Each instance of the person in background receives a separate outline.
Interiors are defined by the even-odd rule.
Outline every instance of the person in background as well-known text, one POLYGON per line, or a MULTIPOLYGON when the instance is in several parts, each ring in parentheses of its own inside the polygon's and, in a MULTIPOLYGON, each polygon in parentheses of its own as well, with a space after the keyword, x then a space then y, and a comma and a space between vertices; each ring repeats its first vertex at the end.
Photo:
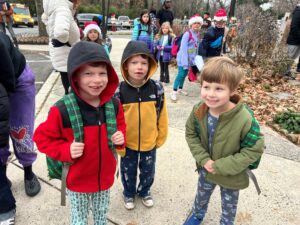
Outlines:
POLYGON ((151 22, 151 27, 154 34, 155 35, 157 34, 159 29, 158 29, 157 25, 156 16, 156 9, 152 8, 151 7, 149 14, 151 22))
POLYGON ((15 34, 12 27, 13 23, 12 18, 13 10, 10 4, 7 0, 0 0, 0 31, 6 33, 6 28, 7 28, 14 42, 16 48, 17 47, 18 49, 18 42, 15 34))
POLYGON ((207 31, 200 44, 199 43, 198 51, 198 55, 202 56, 204 60, 210 57, 219 56, 221 55, 221 53, 223 45, 223 41, 225 34, 225 24, 227 20, 227 15, 225 10, 224 9, 220 9, 216 11, 214 18, 215 27, 211 26, 207 31))
POLYGON ((164 22, 160 28, 158 33, 155 38, 155 48, 157 49, 156 58, 160 65, 160 82, 168 83, 170 82, 169 71, 169 64, 172 58, 171 52, 172 46, 175 36, 169 22, 164 22))
POLYGON ((49 37, 49 52, 51 61, 53 66, 55 70, 59 71, 61 75, 61 79, 64 89, 66 95, 69 91, 70 85, 68 78, 67 71, 67 58, 72 46, 77 42, 80 41, 80 32, 76 23, 74 19, 74 15, 79 4, 80 0, 43 0, 43 6, 44 12, 42 16, 42 20, 46 26, 49 37))
MULTIPOLYGON (((289 56, 295 61, 299 57, 297 65, 296 72, 300 73, 300 56, 299 58, 300 52, 300 3, 298 4, 297 4, 292 14, 292 19, 290 27, 290 31, 288 35, 287 42, 288 46, 288 50, 289 56)), ((285 76, 289 78, 290 79, 295 79, 293 75, 292 74, 291 69, 292 65, 288 65, 288 68, 285 74, 285 76)))
POLYGON ((171 8, 172 1, 170 0, 161 0, 162 8, 157 12, 156 17, 157 22, 157 26, 159 29, 161 25, 166 21, 170 23, 170 24, 172 28, 173 24, 174 16, 172 11, 171 8))
POLYGON ((197 14, 189 18, 189 29, 183 34, 180 46, 180 49, 177 55, 176 59, 178 67, 178 71, 177 75, 173 84, 173 90, 171 93, 171 98, 172 102, 177 102, 177 94, 188 95, 187 92, 182 90, 186 76, 187 76, 189 71, 194 64, 194 60, 196 56, 199 43, 199 38, 200 40, 199 34, 203 20, 201 16, 197 14))
POLYGON ((103 46, 108 56, 109 56, 109 51, 108 47, 105 43, 105 42, 102 38, 102 33, 100 27, 96 24, 98 23, 91 21, 93 22, 86 22, 84 25, 84 30, 85 38, 82 40, 87 41, 89 41, 97 43, 103 46))
POLYGON ((206 33, 208 28, 211 27, 211 21, 210 14, 209 12, 205 12, 203 15, 203 26, 202 24, 200 34, 201 38, 203 38, 205 34, 206 33))
POLYGON ((138 19, 134 20, 134 28, 133 28, 131 40, 140 41, 141 41, 145 42, 147 46, 151 53, 154 53, 154 35, 153 31, 151 27, 151 21, 149 13, 147 9, 145 9, 140 13, 140 17, 138 19))

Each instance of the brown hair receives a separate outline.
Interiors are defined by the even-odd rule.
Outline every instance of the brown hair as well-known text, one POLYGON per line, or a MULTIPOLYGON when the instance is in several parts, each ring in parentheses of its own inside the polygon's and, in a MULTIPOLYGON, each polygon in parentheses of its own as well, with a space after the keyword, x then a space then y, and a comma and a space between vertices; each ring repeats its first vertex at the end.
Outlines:
POLYGON ((243 77, 243 73, 236 63, 228 57, 222 57, 224 56, 220 57, 214 57, 208 60, 205 64, 198 79, 201 85, 202 85, 204 80, 205 81, 211 83, 219 83, 228 85, 229 89, 233 92, 237 88, 241 81, 243 77))
POLYGON ((73 75, 78 76, 82 70, 85 70, 83 69, 87 66, 94 67, 106 67, 106 69, 108 69, 107 64, 104 62, 90 62, 83 64, 78 67, 73 73, 73 75))

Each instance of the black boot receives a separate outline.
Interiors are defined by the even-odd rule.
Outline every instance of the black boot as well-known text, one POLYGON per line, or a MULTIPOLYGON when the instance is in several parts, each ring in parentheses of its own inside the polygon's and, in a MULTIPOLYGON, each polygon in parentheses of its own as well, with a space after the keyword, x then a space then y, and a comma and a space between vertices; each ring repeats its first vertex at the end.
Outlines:
POLYGON ((24 177, 25 191, 28 196, 32 197, 39 193, 41 189, 40 183, 38 179, 34 173, 32 171, 32 166, 26 166, 28 167, 24 167, 24 177))

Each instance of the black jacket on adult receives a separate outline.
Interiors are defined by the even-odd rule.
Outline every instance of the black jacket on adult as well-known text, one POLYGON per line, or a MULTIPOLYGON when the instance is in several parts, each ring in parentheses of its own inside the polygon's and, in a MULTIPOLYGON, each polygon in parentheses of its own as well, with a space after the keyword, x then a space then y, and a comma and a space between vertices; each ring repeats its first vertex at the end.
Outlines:
POLYGON ((293 14, 290 31, 287 40, 287 44, 292 45, 300 45, 300 5, 297 5, 293 12, 293 14))
POLYGON ((170 22, 171 27, 173 24, 174 16, 172 11, 170 10, 172 9, 167 9, 164 7, 161 9, 160 9, 156 15, 156 17, 159 21, 160 26, 165 22, 167 21, 170 22))
POLYGON ((0 148, 5 146, 8 144, 9 138, 9 107, 8 96, 6 91, 3 85, 0 82, 0 148))
POLYGON ((14 91, 16 86, 16 82, 18 78, 22 73, 25 67, 26 63, 26 61, 24 55, 16 48, 15 48, 10 39, 7 35, 2 32, 0 32, 0 82, 4 87, 7 91, 9 93, 10 93, 14 91))

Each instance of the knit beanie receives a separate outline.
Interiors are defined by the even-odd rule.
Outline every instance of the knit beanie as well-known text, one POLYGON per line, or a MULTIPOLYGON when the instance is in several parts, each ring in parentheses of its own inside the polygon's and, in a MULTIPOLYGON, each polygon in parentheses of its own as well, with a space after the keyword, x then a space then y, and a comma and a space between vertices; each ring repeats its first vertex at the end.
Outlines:
POLYGON ((203 24, 203 20, 201 16, 198 14, 196 14, 192 16, 189 20, 189 28, 192 24, 196 23, 200 23, 202 25, 203 24))
POLYGON ((84 33, 86 37, 87 35, 89 32, 89 31, 94 30, 96 30, 102 38, 101 28, 100 30, 100 28, 96 22, 92 21, 90 22, 86 22, 84 25, 84 33))
POLYGON ((221 9, 217 10, 214 16, 214 20, 217 21, 227 21, 227 15, 225 9, 221 9))

